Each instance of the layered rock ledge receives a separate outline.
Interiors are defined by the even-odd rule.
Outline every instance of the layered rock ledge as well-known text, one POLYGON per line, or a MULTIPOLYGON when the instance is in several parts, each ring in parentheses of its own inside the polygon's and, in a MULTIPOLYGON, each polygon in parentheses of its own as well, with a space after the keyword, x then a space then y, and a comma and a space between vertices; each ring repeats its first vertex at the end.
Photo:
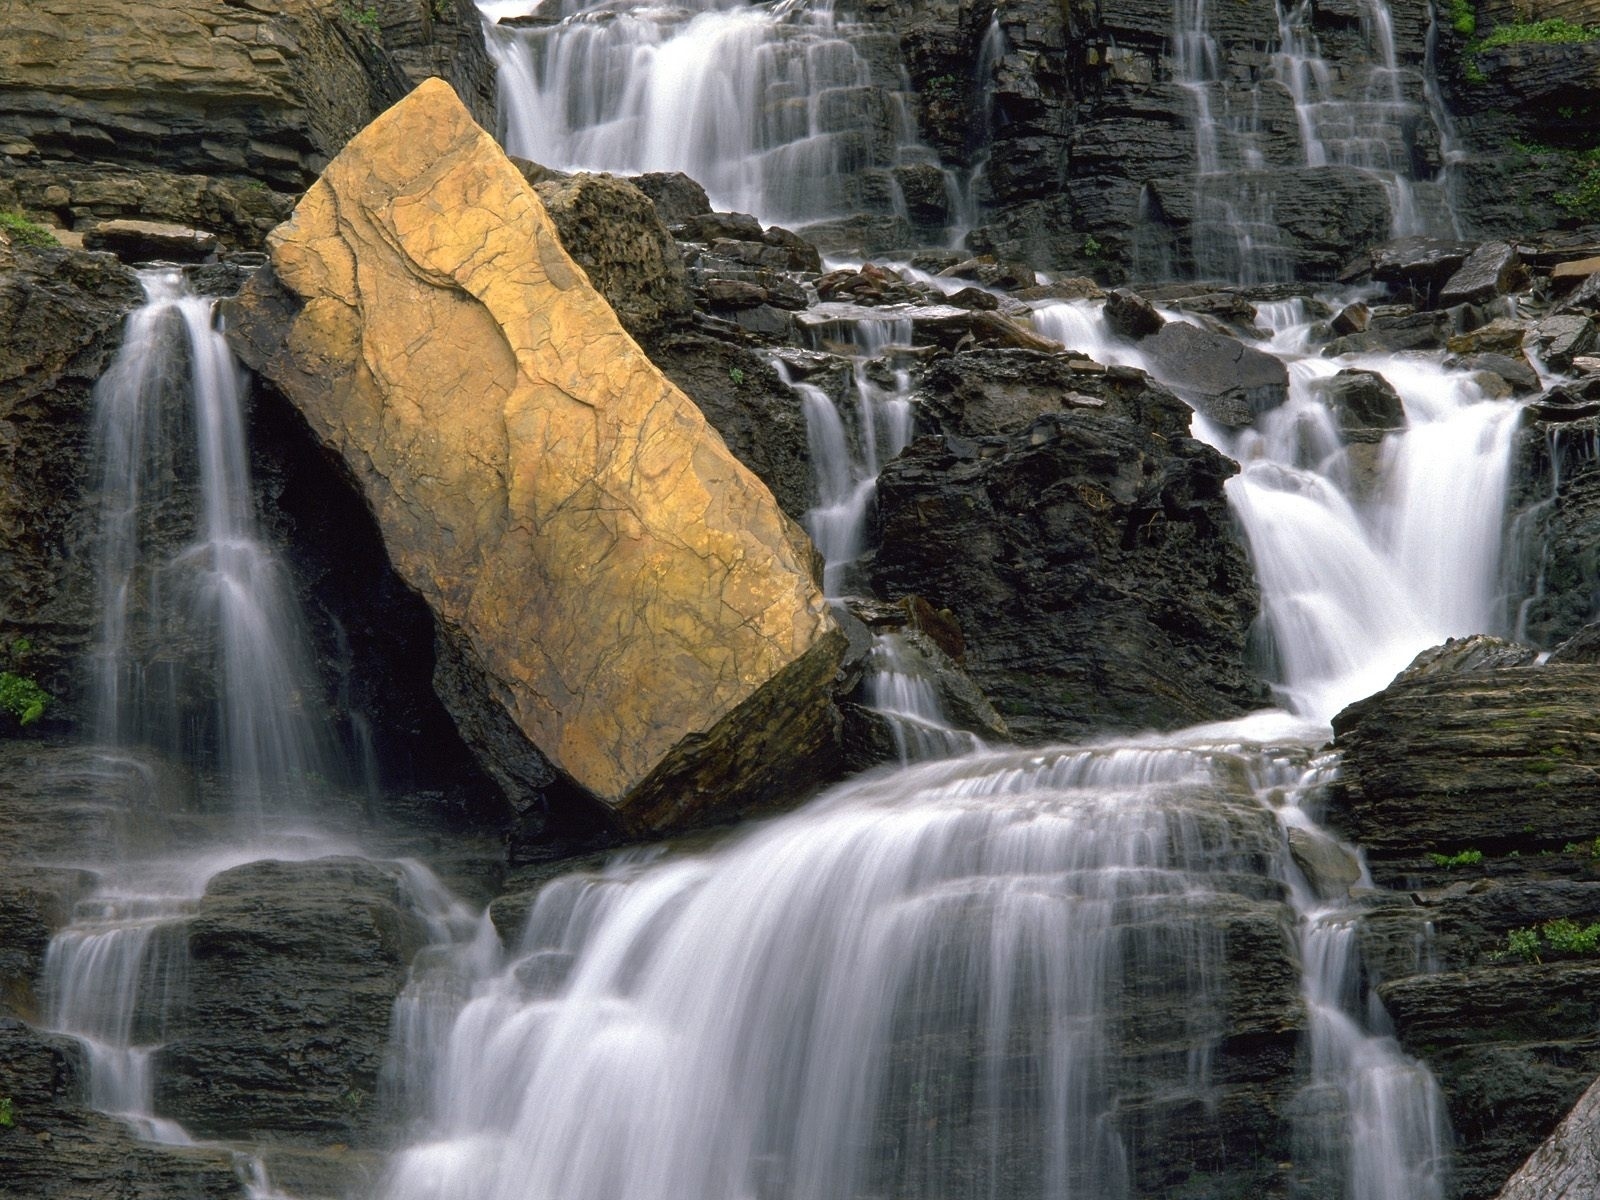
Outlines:
POLYGON ((816 583, 814 549, 761 483, 730 454, 696 407, 651 364, 564 249, 537 194, 441 80, 423 84, 354 139, 271 238, 272 266, 248 286, 231 315, 237 352, 292 400, 318 439, 338 457, 374 513, 395 570, 433 609, 440 658, 434 682, 480 759, 516 802, 552 784, 550 766, 606 807, 624 828, 656 831, 793 792, 806 764, 832 741, 835 715, 826 695, 843 647, 816 583))

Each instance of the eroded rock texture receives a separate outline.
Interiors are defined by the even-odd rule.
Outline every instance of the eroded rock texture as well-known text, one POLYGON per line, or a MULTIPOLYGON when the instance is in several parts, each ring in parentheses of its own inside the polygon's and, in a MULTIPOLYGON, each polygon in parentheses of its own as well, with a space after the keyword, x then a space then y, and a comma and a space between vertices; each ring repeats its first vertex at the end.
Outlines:
POLYGON ((955 356, 936 365, 924 390, 924 413, 936 415, 942 434, 917 440, 879 477, 879 544, 871 576, 880 595, 916 594, 956 614, 966 635, 966 668, 1019 739, 1059 738, 1099 729, 1173 728, 1265 704, 1265 692, 1248 662, 1248 629, 1257 607, 1257 590, 1222 491, 1235 466, 1186 434, 1192 410, 1141 375, 1022 351, 987 351, 955 356))
POLYGON ((662 829, 720 806, 736 807, 795 786, 795 768, 831 737, 832 711, 824 695, 842 648, 815 583, 811 544, 715 435, 697 409, 651 365, 566 253, 533 190, 441 81, 424 84, 355 139, 272 239, 274 276, 250 287, 237 310, 239 352, 296 403, 317 436, 341 458, 376 515, 395 569, 434 608, 441 652, 435 683, 489 769, 512 794, 548 784, 546 760, 630 827, 662 829))
POLYGON ((177 222, 217 232, 227 246, 256 246, 349 137, 424 76, 440 75, 450 79, 481 121, 494 121, 493 73, 483 45, 480 20, 469 0, 383 0, 376 7, 339 0, 290 0, 280 3, 204 0, 180 5, 106 0, 14 0, 6 5, 0 51, 0 200, 73 229, 91 229, 101 219, 131 217, 177 222))
POLYGON ((0 564, 0 619, 8 642, 22 636, 34 643, 25 668, 62 701, 50 715, 63 717, 74 712, 76 669, 87 651, 97 620, 91 549, 94 517, 88 498, 93 485, 89 449, 94 385, 120 346, 124 315, 141 301, 141 291, 134 276, 109 255, 7 246, 0 234, 0 564))

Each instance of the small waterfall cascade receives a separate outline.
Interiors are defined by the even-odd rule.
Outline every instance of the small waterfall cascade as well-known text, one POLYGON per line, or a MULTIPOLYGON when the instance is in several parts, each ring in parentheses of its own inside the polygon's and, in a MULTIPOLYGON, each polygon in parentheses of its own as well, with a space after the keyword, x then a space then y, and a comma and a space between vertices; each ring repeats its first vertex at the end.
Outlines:
MULTIPOLYGON (((1303 757, 1268 752, 1220 726, 1185 739, 971 756, 864 778, 706 855, 620 858, 598 873, 566 875, 543 888, 516 943, 481 959, 427 1088, 425 1131, 395 1159, 380 1194, 391 1200, 513 1200, 527 1195, 674 1200, 684 1196, 785 1198, 1043 1196, 1091 1200, 1139 1195, 1163 1171, 1161 1135, 1175 1123, 1219 1132, 1230 1118, 1213 1104, 1215 1048, 1227 1030, 1221 995, 1239 984, 1214 915, 1313 905, 1312 892, 1287 854, 1280 820, 1308 820, 1294 803, 1278 816, 1261 799, 1307 779, 1303 757)), ((1364 1031, 1363 997, 1336 994, 1313 1017, 1333 1027, 1312 1071, 1316 1119, 1302 1122, 1313 1151, 1354 1181, 1411 1179, 1437 1167, 1443 1146, 1431 1078, 1383 1038, 1364 1031), (1381 1092, 1393 1116, 1383 1139, 1352 1137, 1381 1092)), ((1439 1193, 1424 1184, 1345 1194, 1428 1200, 1439 1193)), ((1329 983, 1314 973, 1304 990, 1320 1004, 1329 983)), ((1313 943, 1332 915, 1306 924, 1313 943)))
POLYGON ((848 319, 826 329, 821 339, 828 347, 848 351, 852 363, 848 395, 842 407, 819 385, 794 380, 781 360, 777 365, 784 379, 801 396, 817 500, 804 522, 824 561, 824 593, 832 600, 844 596, 854 564, 867 549, 867 534, 879 471, 909 443, 913 427, 909 371, 891 367, 887 378, 878 372, 891 348, 911 345, 911 322, 904 317, 848 319))
POLYGON ((257 530, 242 415, 243 376, 213 321, 211 299, 188 293, 180 272, 158 269, 143 273, 146 302, 127 322, 124 348, 97 387, 95 435, 102 501, 99 559, 102 622, 94 662, 97 738, 106 747, 152 746, 176 757, 215 761, 224 778, 228 809, 241 818, 258 817, 267 806, 281 811, 313 777, 330 778, 329 754, 318 718, 305 709, 313 689, 301 620, 282 565, 257 530), (190 503, 198 515, 187 541, 174 541, 174 527, 190 503))
MULTIPOLYGON (((305 704, 313 689, 298 612, 281 565, 257 531, 243 428, 241 374, 213 321, 212 300, 191 293, 177 270, 151 269, 141 275, 146 301, 127 321, 123 348, 96 388, 95 454, 100 471, 100 639, 93 658, 97 740, 108 771, 135 771, 145 750, 215 766, 221 798, 204 798, 239 842, 261 838, 268 819, 300 808, 306 786, 332 773, 318 726, 305 704)), ((153 1113, 151 1059, 184 1004, 188 921, 211 875, 264 854, 234 846, 201 847, 189 855, 131 855, 101 872, 100 884, 47 949, 42 986, 48 1028, 76 1037, 86 1049, 91 1106, 125 1117, 151 1140, 183 1144, 188 1135, 153 1113)), ((329 853, 318 840, 301 835, 273 848, 280 858, 329 853)), ((154 823, 175 815, 172 796, 149 795, 154 823)))
POLYGON ((968 141, 975 150, 971 169, 959 194, 958 221, 950 240, 951 246, 960 247, 966 234, 981 222, 989 159, 996 133, 996 76, 1006 51, 1004 31, 997 12, 991 17, 979 46, 973 73, 973 82, 977 100, 977 120, 968 141))
POLYGON ((1426 56, 1422 70, 1402 66, 1397 58, 1392 16, 1385 0, 1360 0, 1362 52, 1336 65, 1327 60, 1313 26, 1314 9, 1308 0, 1279 0, 1277 43, 1256 83, 1237 85, 1213 34, 1207 0, 1180 0, 1176 6, 1171 58, 1174 82, 1189 96, 1195 139, 1195 172, 1191 242, 1195 276, 1249 283, 1291 278, 1295 272, 1289 241, 1279 223, 1276 172, 1287 167, 1342 167, 1380 181, 1387 197, 1391 236, 1448 235, 1457 229, 1446 179, 1447 136, 1426 56), (1442 164, 1436 177, 1419 178, 1418 161, 1433 158, 1442 164))
MULTIPOLYGON (((869 547, 869 530, 879 471, 910 442, 914 424, 909 370, 886 366, 896 348, 911 345, 911 321, 902 317, 867 318, 844 321, 825 342, 852 350, 848 391, 855 399, 841 408, 820 385, 795 380, 782 360, 774 360, 781 377, 802 399, 817 502, 805 517, 806 527, 823 558, 825 595, 837 604, 845 599, 855 565, 869 547)), ((901 764, 969 752, 981 746, 977 736, 950 726, 934 686, 899 634, 878 634, 867 663, 866 702, 888 725, 901 764)))
MULTIPOLYGON (((215 323, 212 299, 192 293, 177 269, 153 268, 140 273, 146 302, 127 318, 123 347, 97 387, 94 451, 100 484, 99 578, 103 620, 93 657, 96 751, 109 794, 130 780, 140 781, 123 842, 106 862, 91 862, 99 883, 47 947, 40 986, 45 1028, 77 1039, 85 1051, 88 1105, 124 1119, 145 1139, 171 1145, 193 1144, 182 1126, 155 1113, 153 1066, 159 1050, 185 1020, 189 925, 212 879, 223 871, 267 858, 293 862, 362 852, 355 842, 317 829, 311 808, 357 777, 335 754, 328 714, 321 712, 305 627, 283 563, 258 527, 244 429, 245 380, 215 323), (197 787, 173 786, 182 773, 150 765, 163 760, 195 768, 197 787)), ((409 906, 442 936, 454 915, 438 881, 419 864, 401 864, 409 906)), ((284 1200, 259 1160, 236 1152, 241 1188, 253 1200, 284 1200)))
POLYGON ((883 65, 894 60, 895 34, 841 19, 828 2, 740 4, 716 0, 666 7, 624 0, 571 0, 535 6, 527 0, 479 0, 491 53, 498 66, 507 151, 556 169, 618 172, 682 171, 704 186, 716 207, 755 214, 765 222, 798 225, 864 212, 905 215, 894 168, 937 163, 937 155, 919 143, 903 72, 883 65))
MULTIPOLYGON (((1243 466, 1227 486, 1230 502, 1246 531, 1263 598, 1263 618, 1282 672, 1274 683, 1285 706, 1310 719, 1326 721, 1347 704, 1382 688, 1420 651, 1456 635, 1510 632, 1502 560, 1511 450, 1519 410, 1514 402, 1489 400, 1470 373, 1448 370, 1424 357, 1373 355, 1326 359, 1310 348, 1311 318, 1300 300, 1259 305, 1258 318, 1272 334, 1260 347, 1283 358, 1289 373, 1289 399, 1245 430, 1228 431, 1196 415, 1194 432, 1243 466), (1393 387, 1404 404, 1405 427, 1376 443, 1347 442, 1319 384, 1344 368, 1378 371, 1393 387)), ((1092 302, 1068 302, 1042 306, 1033 316, 1039 330, 1104 362, 1145 367, 1139 348, 1112 335, 1092 302)))

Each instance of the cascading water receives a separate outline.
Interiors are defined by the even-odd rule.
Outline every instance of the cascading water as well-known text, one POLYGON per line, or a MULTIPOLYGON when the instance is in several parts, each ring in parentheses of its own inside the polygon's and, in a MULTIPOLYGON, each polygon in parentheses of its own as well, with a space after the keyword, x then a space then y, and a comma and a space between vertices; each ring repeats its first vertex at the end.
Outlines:
MULTIPOLYGON (((100 472, 99 575, 103 615, 94 661, 98 774, 109 783, 137 781, 127 837, 109 862, 92 862, 99 884, 47 948, 40 988, 46 1028, 75 1037, 85 1050, 89 1105, 124 1118, 146 1139, 174 1145, 191 1144, 185 1129, 155 1112, 153 1064, 161 1045, 185 1016, 189 922, 217 873, 265 858, 299 860, 360 852, 358 845, 313 827, 309 801, 328 802, 347 771, 336 755, 311 665, 304 626, 283 565, 258 528, 243 425, 244 378, 214 322, 212 299, 193 294, 177 269, 150 269, 141 274, 146 302, 127 319, 123 348, 96 388, 95 452, 100 472), (193 767, 199 783, 177 788, 150 762, 166 760, 193 767)), ((442 938, 452 912, 436 880, 417 864, 401 864, 408 903, 442 938)), ((240 1185, 253 1200, 282 1200, 259 1162, 239 1156, 240 1185)))
POLYGON ((835 16, 830 3, 736 4, 707 0, 674 9, 632 2, 565 0, 553 13, 522 0, 480 0, 490 49, 499 69, 505 145, 510 152, 556 169, 619 172, 682 171, 705 187, 716 207, 755 214, 768 222, 803 224, 871 210, 891 215, 905 208, 892 170, 899 165, 937 164, 937 157, 917 142, 903 78, 883 76, 861 50, 875 33, 835 16))
POLYGON ((1196 168, 1190 235, 1194 274, 1202 278, 1264 283, 1294 276, 1293 252, 1276 210, 1274 170, 1293 167, 1339 167, 1379 181, 1387 197, 1391 236, 1455 233, 1457 226, 1447 181, 1448 147, 1433 84, 1426 73, 1399 65, 1391 14, 1385 0, 1361 0, 1362 56, 1336 66, 1325 59, 1313 27, 1313 6, 1300 0, 1278 0, 1278 42, 1258 83, 1241 88, 1213 36, 1206 0, 1182 0, 1174 7, 1173 78, 1190 97, 1196 168), (1439 143, 1440 171, 1434 178, 1417 178, 1418 131, 1439 143), (1280 85, 1293 109, 1292 151, 1286 149, 1275 95, 1261 85, 1280 85))
MULTIPOLYGON (((1340 885, 1307 877, 1287 848, 1296 837, 1331 842, 1313 818, 1332 764, 1310 759, 1333 710, 1380 685, 1414 653, 1452 633, 1499 627, 1498 544, 1513 406, 1485 400, 1468 377, 1422 362, 1380 362, 1405 403, 1409 425, 1377 455, 1381 483, 1363 493, 1316 381, 1344 366, 1310 356, 1303 304, 1264 305, 1270 348, 1290 364, 1291 399, 1252 432, 1197 428, 1245 462, 1229 490, 1250 539, 1284 671, 1280 692, 1296 712, 1102 748, 983 752, 843 785, 812 806, 700 857, 632 858, 546 886, 516 944, 501 952, 486 927, 458 939, 448 1001, 430 1010, 428 1070, 413 1078, 419 1130, 379 1191, 389 1200, 456 1200, 534 1196, 802 1200, 879 1196, 1123 1198, 1151 1194, 1175 1147, 1228 1138, 1215 1078, 1226 1031, 1227 943, 1209 917, 1255 903, 1286 910, 1272 927, 1293 928, 1304 1022, 1302 1074, 1282 1099, 1304 1194, 1360 1200, 1435 1200, 1444 1194, 1448 1137, 1433 1077, 1398 1048, 1358 966, 1359 914, 1340 885)), ((1040 329, 1103 362, 1141 365, 1139 348, 1112 336, 1092 303, 1042 305, 1040 329)), ((844 456, 843 422, 823 391, 805 388, 823 497, 852 494, 863 479, 844 456)))

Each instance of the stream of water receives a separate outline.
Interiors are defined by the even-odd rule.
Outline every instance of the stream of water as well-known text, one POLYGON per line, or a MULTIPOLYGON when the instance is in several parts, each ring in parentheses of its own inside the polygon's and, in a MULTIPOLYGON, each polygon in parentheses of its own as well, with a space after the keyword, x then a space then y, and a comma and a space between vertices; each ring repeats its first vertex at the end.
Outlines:
MULTIPOLYGON (((1471 378, 1418 357, 1326 360, 1308 351, 1310 318, 1299 301, 1261 307, 1265 346, 1289 365, 1290 400, 1243 432, 1195 421, 1195 433, 1243 464, 1228 497, 1248 534, 1282 709, 1164 737, 1125 738, 1087 746, 985 749, 939 716, 936 698, 893 636, 879 639, 868 701, 892 722, 903 762, 836 787, 799 812, 742 831, 712 850, 625 853, 545 885, 516 937, 461 906, 422 867, 406 866, 412 901, 435 942, 414 964, 394 1015, 389 1100, 410 1118, 400 1147, 374 1194, 387 1200, 1128 1200, 1151 1193, 1182 1155, 1173 1147, 1226 1143, 1233 1114, 1221 1105, 1230 999, 1241 965, 1230 957, 1226 922, 1252 922, 1299 968, 1298 983, 1278 999, 1305 1012, 1299 1068, 1281 1083, 1301 1171, 1343 1200, 1436 1200, 1443 1195, 1449 1141, 1436 1085, 1401 1051, 1362 982, 1349 880, 1370 881, 1316 821, 1321 790, 1337 767, 1314 750, 1342 705, 1380 687, 1417 652, 1455 634, 1503 630, 1502 518, 1515 406, 1486 399, 1471 378), (1406 427, 1377 443, 1347 443, 1316 384, 1344 366, 1379 370, 1401 395, 1406 427), (1310 838, 1350 867, 1344 882, 1305 874, 1290 844, 1310 838)), ((100 864, 101 886, 51 944, 43 985, 50 1027, 86 1046, 91 1104, 132 1121, 147 1138, 182 1143, 188 1137, 152 1101, 151 1058, 182 1014, 185 924, 221 869, 258 858, 352 853, 348 843, 307 828, 307 781, 348 777, 311 697, 305 637, 277 559, 255 525, 244 444, 239 373, 213 326, 210 303, 185 292, 174 272, 146 274, 147 300, 100 389, 103 625, 96 663, 100 742, 108 764, 135 762, 142 747, 205 760, 221 816, 206 844, 100 864), (182 507, 161 481, 184 478, 193 460, 191 537, 153 537, 145 522, 182 507)), ((723 207, 809 221, 860 207, 845 182, 864 166, 890 167, 915 155, 903 113, 884 109, 872 132, 837 116, 894 90, 874 79, 829 8, 562 8, 536 23, 492 28, 514 150, 556 167, 687 170, 723 207)), ((909 375, 872 366, 909 332, 891 322, 858 321, 829 342, 853 345, 848 382, 837 395, 802 381, 818 501, 807 524, 826 559, 826 592, 842 603, 855 587, 881 466, 912 432, 909 375)), ((1276 70, 1292 91, 1309 157, 1387 171, 1358 128, 1405 118, 1389 57, 1354 99, 1329 99, 1295 11, 1286 10, 1276 70)), ((1217 108, 1201 8, 1176 42, 1192 76, 1203 174, 1246 152, 1252 130, 1217 108)), ((1102 362, 1144 366, 1138 347, 1112 336, 1093 302, 1039 304, 1033 321, 1041 331, 1102 362)), ((1275 270, 1270 248, 1239 242, 1227 254, 1275 270)), ((243 1187, 274 1195, 258 1163, 242 1168, 243 1187)), ((1217 223, 1248 231, 1253 221, 1236 206, 1217 223)))

